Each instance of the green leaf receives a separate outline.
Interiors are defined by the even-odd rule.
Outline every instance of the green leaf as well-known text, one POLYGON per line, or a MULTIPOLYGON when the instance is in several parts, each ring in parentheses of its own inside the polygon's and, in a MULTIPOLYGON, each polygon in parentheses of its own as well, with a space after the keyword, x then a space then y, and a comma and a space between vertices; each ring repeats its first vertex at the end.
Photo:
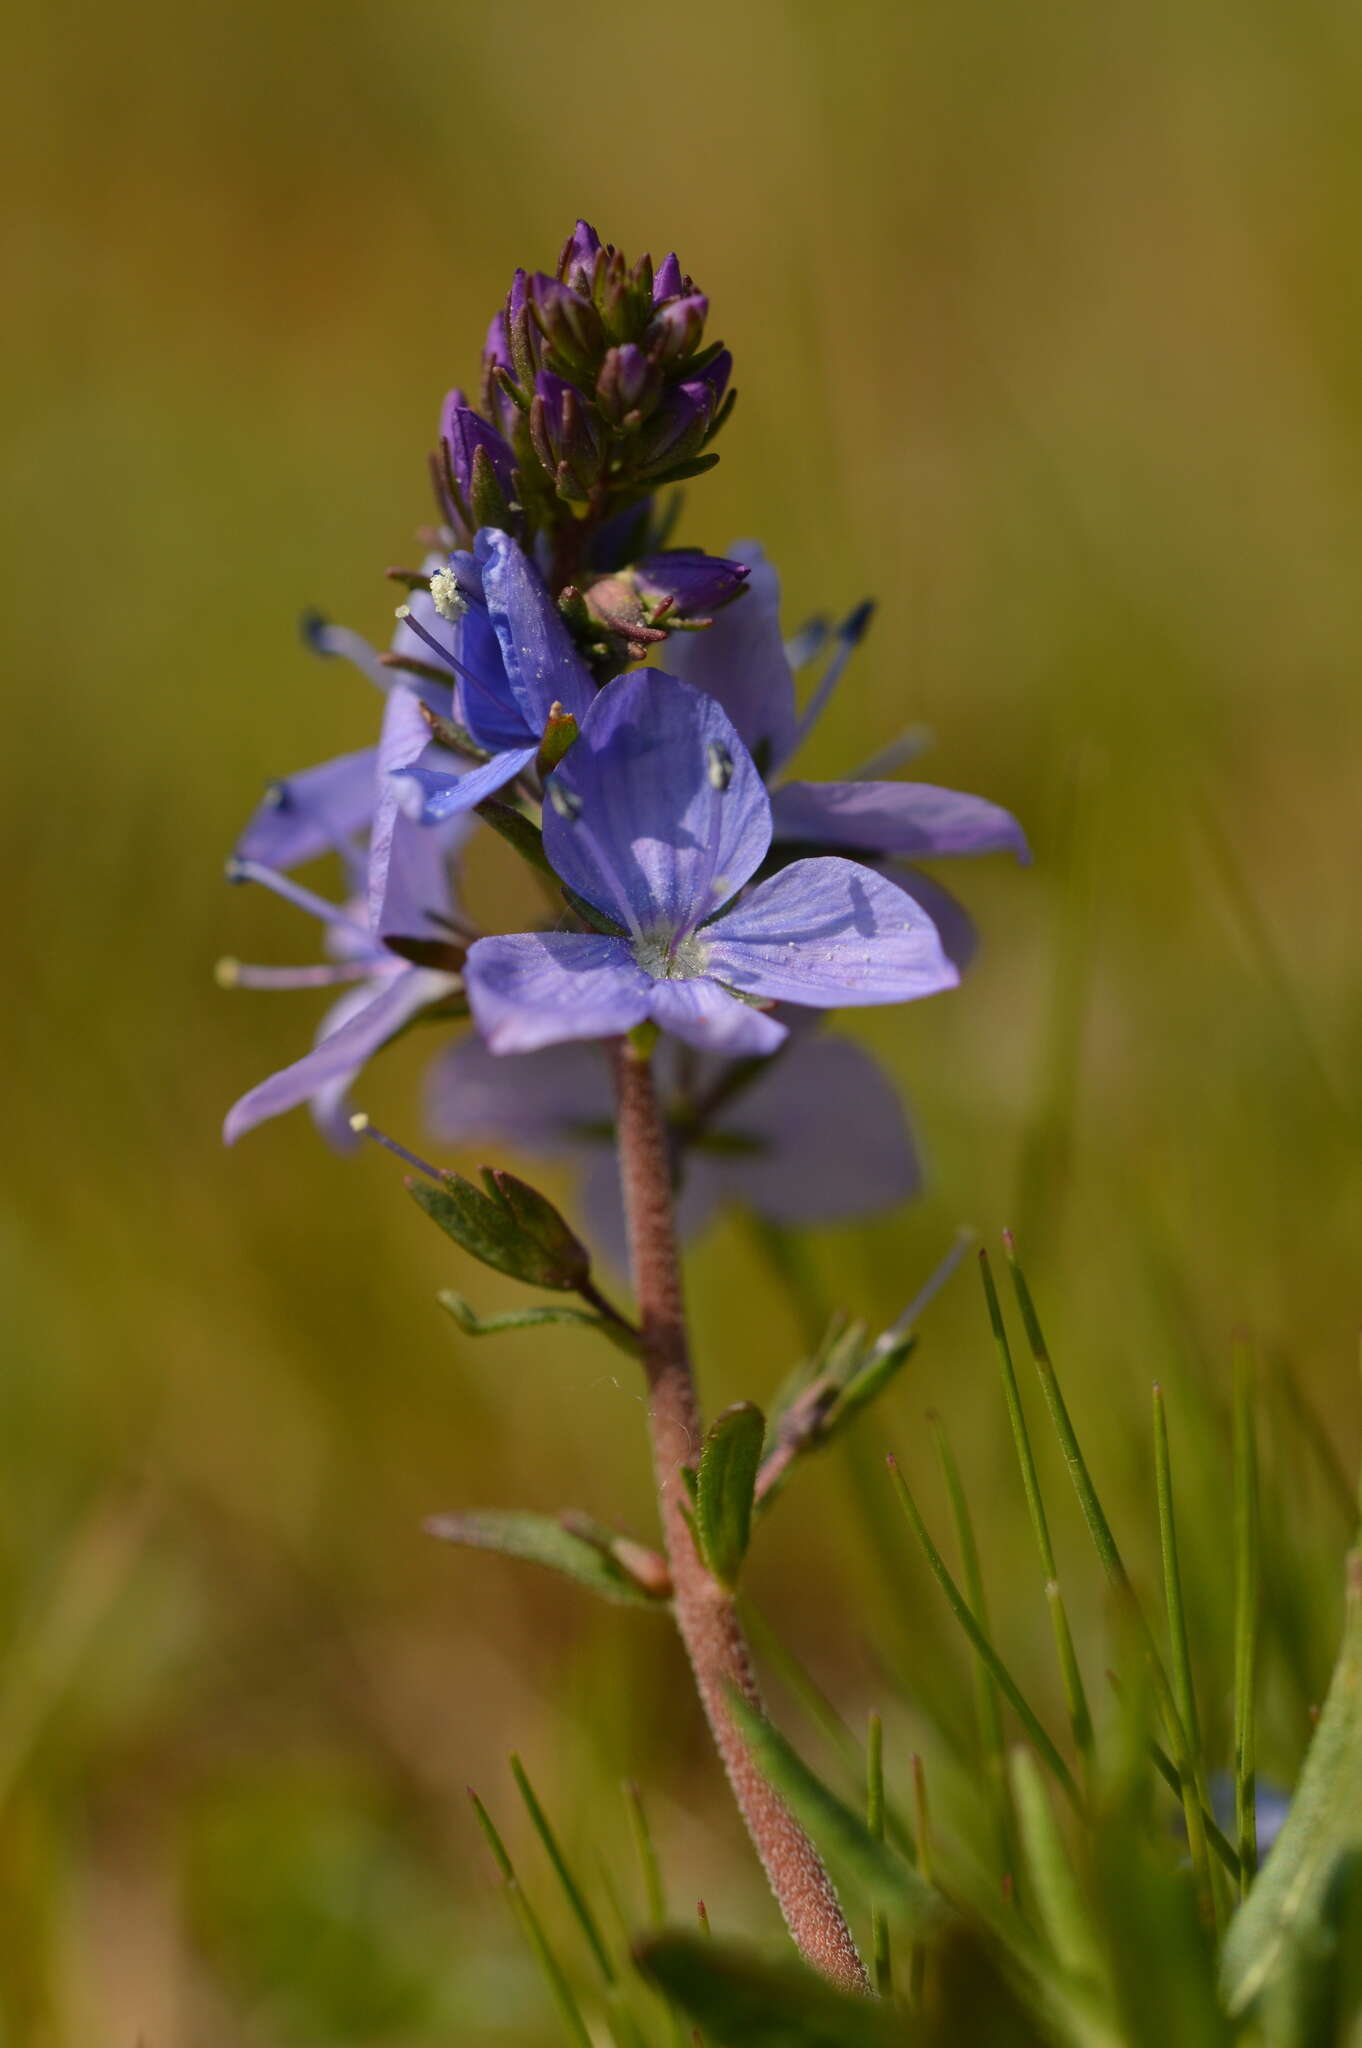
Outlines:
POLYGON ((406 1184, 413 1199, 449 1237, 480 1262, 527 1283, 565 1292, 578 1288, 590 1267, 587 1254, 553 1206, 508 1174, 495 1177, 496 1199, 455 1173, 447 1173, 439 1184, 410 1179, 406 1184), (516 1193, 513 1200, 500 1184, 513 1183, 516 1193))
POLYGON ((729 1691, 729 1708, 761 1772, 787 1803, 822 1851, 852 1874, 873 1898, 899 1908, 912 1935, 919 1937, 941 1930, 952 1916, 948 1902, 887 1843, 877 1840, 858 1814, 824 1784, 767 1719, 736 1692, 729 1691))
POLYGON ((902 2048, 909 2037, 902 2022, 882 2003, 842 1993, 794 1959, 773 1960, 746 1946, 688 1933, 668 1932, 647 1937, 635 1947, 639 1970, 694 2021, 714 2048, 902 2048))
POLYGON ((740 1402, 724 1410, 710 1427, 701 1453, 696 1486, 696 1527, 705 1560, 714 1576, 731 1589, 736 1583, 750 1540, 755 1485, 765 1436, 765 1421, 761 1410, 750 1402, 740 1402))
POLYGON ((425 1523, 426 1532, 444 1541, 524 1559, 560 1572, 609 1600, 654 1609, 664 1604, 659 1597, 650 1594, 602 1549, 565 1528, 559 1519, 531 1512, 489 1510, 436 1516, 425 1523))
POLYGON ((565 1304, 542 1305, 481 1317, 464 1298, 452 1290, 442 1290, 436 1298, 465 1333, 471 1336, 489 1336, 512 1330, 557 1324, 574 1325, 595 1331, 631 1355, 637 1355, 637 1342, 625 1328, 591 1312, 565 1304))
POLYGON ((1362 1552, 1349 1557, 1345 1627, 1341 1650, 1289 1813, 1271 1855, 1229 1928, 1223 1955, 1223 1984, 1231 2013, 1243 2013, 1314 1935, 1336 1865, 1347 1852, 1362 1849, 1362 1552))

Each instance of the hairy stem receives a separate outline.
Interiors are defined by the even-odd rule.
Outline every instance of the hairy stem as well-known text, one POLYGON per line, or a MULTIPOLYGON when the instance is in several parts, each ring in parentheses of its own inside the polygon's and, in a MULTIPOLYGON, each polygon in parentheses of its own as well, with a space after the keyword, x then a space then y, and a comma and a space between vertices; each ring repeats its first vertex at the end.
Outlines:
POLYGON ((713 1579, 696 1550, 686 1515, 687 1497, 681 1469, 699 1455, 702 1425, 689 1354, 674 1222, 666 1130, 658 1106, 648 1057, 624 1040, 617 1051, 619 1157, 649 1396, 649 1416, 665 1543, 674 1586, 674 1611, 699 1694, 737 1803, 796 1945, 812 1965, 843 1986, 867 1992, 868 1980, 830 1880, 813 1843, 760 1773, 728 1710, 729 1687, 760 1708, 752 1661, 730 1594, 713 1579))

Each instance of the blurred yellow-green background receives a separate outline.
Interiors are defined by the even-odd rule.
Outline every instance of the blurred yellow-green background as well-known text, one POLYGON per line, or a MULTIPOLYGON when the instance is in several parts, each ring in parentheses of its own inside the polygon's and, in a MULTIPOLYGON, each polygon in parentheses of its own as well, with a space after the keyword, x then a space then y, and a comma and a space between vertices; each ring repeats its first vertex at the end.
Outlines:
MULTIPOLYGON (((985 943, 959 996, 856 1022, 911 1095, 931 1182, 914 1210, 813 1245, 828 1296, 881 1320, 901 1307, 962 1223, 1020 1231, 1076 1412, 1138 1572, 1151 1573, 1148 1383, 1164 1380, 1175 1426, 1219 1412, 1233 1330, 1252 1331, 1270 1378, 1286 1361, 1346 1468, 1356 1455, 1362 902, 1362 301, 1362 16, 1333 0, 1005 6, 994 0, 474 7, 463 2, 104 9, 29 8, 10 25, 4 126, 5 956, 0 1415, 0 2041, 268 2047, 536 2043, 556 2038, 462 1797, 476 1783, 539 1880, 504 1765, 517 1747, 574 1848, 629 1870, 620 1776, 644 1782, 678 1912, 703 1892, 717 1927, 772 1931, 667 1629, 506 1562, 437 1550, 419 1521, 452 1505, 575 1506, 650 1528, 641 1395, 624 1362, 573 1337, 462 1340, 432 1301, 447 1283, 501 1308, 516 1290, 468 1267, 412 1210, 383 1156, 333 1161, 300 1114, 220 1150, 226 1104, 307 1042, 308 999, 219 993, 215 957, 294 958, 299 931, 284 907, 221 886, 221 859, 265 779, 369 737, 371 693, 298 645, 304 605, 385 637, 385 564, 410 557, 439 397, 473 375, 485 325, 515 263, 549 268, 578 211, 629 250, 677 248, 709 293, 742 390, 717 473, 690 488, 687 537, 714 546, 756 531, 783 567, 792 623, 876 593, 879 619, 818 739, 812 772, 836 774, 907 722, 933 728, 928 774, 1008 803, 1033 835, 1036 865, 956 871, 985 943)), ((1057 1697, 981 1309, 968 1271, 936 1308, 903 1386, 772 1522, 755 1567, 755 1599, 854 1722, 894 1687, 891 1769, 918 1743, 948 1772, 950 1744, 915 1712, 930 1697, 968 1754, 968 1670, 882 1501, 876 1451, 894 1444, 943 1516, 923 1414, 940 1407, 977 1494, 1000 1637, 1043 1704, 1057 1697)), ((696 1249, 692 1289, 707 1397, 768 1396, 800 1347, 798 1322, 734 1220, 696 1249)), ((1337 1522, 1325 1490, 1284 1464, 1276 1497, 1320 1614, 1274 1635, 1263 1762, 1289 1770, 1328 1646, 1337 1522)), ((1213 1430, 1183 1474, 1195 1613, 1212 1622, 1225 1598, 1224 1475, 1213 1430)), ((422 1048, 403 1047, 365 1089, 375 1115, 414 1136, 422 1048)), ((1072 1516, 1058 1512, 1080 1618, 1100 1629, 1102 1607, 1072 1516)))

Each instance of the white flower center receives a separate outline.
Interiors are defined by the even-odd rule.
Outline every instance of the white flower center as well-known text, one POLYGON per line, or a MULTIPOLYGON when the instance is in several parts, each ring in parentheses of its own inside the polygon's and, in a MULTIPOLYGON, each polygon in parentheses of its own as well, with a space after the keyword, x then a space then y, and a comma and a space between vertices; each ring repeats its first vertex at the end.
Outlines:
POLYGON ((677 940, 665 932, 642 934, 634 943, 635 958, 641 968, 655 979, 687 979, 702 976, 706 971, 709 951, 698 935, 693 933, 677 940))

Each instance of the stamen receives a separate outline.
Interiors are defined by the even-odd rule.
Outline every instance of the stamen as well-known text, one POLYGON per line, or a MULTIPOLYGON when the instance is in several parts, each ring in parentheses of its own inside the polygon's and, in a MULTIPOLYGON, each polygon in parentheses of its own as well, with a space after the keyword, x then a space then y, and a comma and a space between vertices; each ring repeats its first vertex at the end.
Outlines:
POLYGON ((914 1327, 920 1315, 951 1278, 978 1235, 972 1227, 962 1226, 957 1232, 955 1240, 948 1252, 901 1314, 878 1339, 875 1349, 884 1352, 895 1339, 905 1335, 914 1327))
POLYGON ((373 972, 373 963, 367 960, 312 964, 294 967, 245 964, 232 957, 226 957, 215 963, 214 976, 218 986, 225 989, 244 988, 260 990, 294 990, 315 987, 330 987, 366 980, 373 972))
POLYGON ((580 817, 583 806, 581 796, 551 776, 546 786, 549 800, 554 810, 567 822, 574 822, 580 817))
POLYGON ((356 1135, 370 1139, 437 1183, 444 1184, 447 1179, 446 1174, 420 1157, 376 1127, 365 1113, 357 1112, 349 1118, 350 1128, 356 1135))
POLYGON ((730 785, 734 770, 734 762, 730 750, 720 742, 710 741, 706 749, 707 780, 715 790, 721 793, 727 790, 730 785))
POLYGON ((785 643, 785 656, 790 669, 797 671, 808 665, 822 649, 826 642, 830 629, 827 621, 820 616, 810 620, 785 643))
POLYGON ((325 924, 345 926, 357 931, 367 941, 372 943, 372 935, 366 925, 343 908, 314 893, 263 863, 232 857, 226 862, 225 871, 228 883, 256 882, 325 924))
POLYGON ((376 650, 359 634, 350 629, 332 624, 319 613, 309 612, 304 615, 300 623, 304 641, 311 651, 325 658, 340 657, 350 662, 386 695, 392 688, 392 677, 382 669, 376 650))
POLYGON ((395 616, 432 650, 443 664, 449 668, 467 684, 500 708, 504 709, 493 686, 473 672, 427 631, 406 605, 397 608, 395 616))
POLYGON ((452 623, 462 617, 468 608, 467 600, 460 588, 454 573, 449 567, 442 567, 430 577, 429 588, 436 610, 440 617, 452 623))
POLYGON ((918 758, 931 747, 935 739, 931 728, 924 725, 914 725, 909 727, 849 773, 847 780, 876 780, 885 778, 901 767, 918 758))
POLYGON ((864 635, 874 611, 873 601, 865 601, 838 627, 836 636, 837 644, 822 677, 797 725, 795 747, 801 745, 824 712, 856 647, 864 635))

